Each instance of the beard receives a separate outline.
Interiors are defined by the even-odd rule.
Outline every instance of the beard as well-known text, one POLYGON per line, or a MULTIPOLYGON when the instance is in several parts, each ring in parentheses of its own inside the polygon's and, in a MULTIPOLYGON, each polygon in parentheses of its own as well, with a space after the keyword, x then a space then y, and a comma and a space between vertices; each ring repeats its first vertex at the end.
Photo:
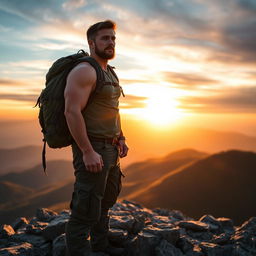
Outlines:
POLYGON ((99 49, 95 43, 95 52, 100 58, 110 60, 108 59, 113 59, 115 56, 115 49, 112 47, 108 47, 103 50, 103 51, 99 50, 99 49), (113 51, 114 52, 110 53, 105 52, 105 50, 109 49, 107 48, 111 48, 113 51))

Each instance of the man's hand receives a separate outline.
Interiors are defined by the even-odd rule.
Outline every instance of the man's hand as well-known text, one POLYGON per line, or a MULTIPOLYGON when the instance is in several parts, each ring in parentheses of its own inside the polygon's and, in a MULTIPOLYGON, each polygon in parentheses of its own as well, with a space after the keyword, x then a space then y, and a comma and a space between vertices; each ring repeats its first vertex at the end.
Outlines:
POLYGON ((101 171, 104 164, 103 165, 103 160, 101 156, 97 152, 93 151, 91 151, 83 153, 83 159, 85 166, 88 171, 96 173, 101 171))
POLYGON ((120 139, 117 144, 118 145, 119 153, 120 158, 122 158, 126 156, 127 156, 128 151, 129 149, 125 141, 126 140, 120 139))

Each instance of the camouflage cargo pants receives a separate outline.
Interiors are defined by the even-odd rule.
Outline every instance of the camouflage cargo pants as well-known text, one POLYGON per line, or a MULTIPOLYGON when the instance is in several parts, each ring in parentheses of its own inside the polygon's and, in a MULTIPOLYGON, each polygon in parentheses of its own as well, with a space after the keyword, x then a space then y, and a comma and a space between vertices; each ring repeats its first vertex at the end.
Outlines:
POLYGON ((109 218, 108 211, 115 203, 120 192, 122 184, 121 180, 122 174, 120 166, 117 146, 103 141, 92 141, 91 143, 95 151, 102 156, 104 165, 102 171, 97 173, 94 173, 87 170, 83 162, 82 153, 78 146, 74 143, 72 146, 73 156, 73 164, 75 171, 75 178, 74 191, 72 195, 72 199, 70 205, 71 211, 71 215, 66 227, 66 233, 67 255, 84 256, 89 255, 90 250, 97 251, 104 250, 108 245, 107 235, 109 228, 109 218))

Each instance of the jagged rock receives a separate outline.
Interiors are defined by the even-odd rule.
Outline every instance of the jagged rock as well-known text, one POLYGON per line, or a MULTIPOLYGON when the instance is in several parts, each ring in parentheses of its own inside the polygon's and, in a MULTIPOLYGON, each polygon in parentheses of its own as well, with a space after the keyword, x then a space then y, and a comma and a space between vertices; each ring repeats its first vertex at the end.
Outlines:
POLYGON ((42 221, 49 222, 53 219, 58 215, 57 213, 51 210, 44 208, 38 208, 36 211, 36 216, 39 221, 42 221))
POLYGON ((159 244, 160 240, 160 238, 150 233, 144 232, 140 232, 139 234, 126 244, 126 249, 128 253, 129 256, 143 256, 145 255, 150 256, 155 254, 155 247, 159 244))
MULTIPOLYGON (((162 240, 160 244, 156 247, 155 252, 156 252, 156 256, 167 256, 165 255, 172 256, 181 256, 185 255, 180 251, 182 250, 180 250, 171 244, 166 241, 167 240, 162 240)), ((145 255, 147 255, 146 253, 145 255)))
POLYGON ((247 230, 251 232, 255 235, 256 235, 256 217, 251 217, 249 220, 244 222, 241 226, 241 227, 238 228, 238 230, 247 230))
POLYGON ((4 224, 2 226, 1 224, 0 231, 0 239, 8 238, 15 234, 15 232, 13 228, 12 227, 12 226, 4 224))
POLYGON ((65 255, 66 248, 65 235, 66 234, 61 234, 61 235, 55 238, 53 242, 52 256, 61 256, 65 255))
POLYGON ((16 232, 19 228, 23 228, 22 227, 27 225, 29 223, 27 219, 24 217, 19 217, 21 218, 17 218, 11 225, 16 232))
POLYGON ((15 235, 11 237, 11 241, 19 243, 24 242, 28 242, 33 245, 37 247, 39 247, 43 244, 47 242, 43 237, 31 234, 21 233, 19 234, 15 234, 15 235))
POLYGON ((205 231, 201 232, 197 231, 196 232, 191 230, 187 230, 186 233, 186 234, 192 238, 197 240, 201 242, 204 241, 208 241, 212 240, 213 236, 214 236, 213 233, 209 232, 210 231, 205 231))
POLYGON ((186 253, 193 250, 194 246, 194 242, 193 244, 192 239, 185 235, 183 235, 178 239, 177 243, 177 247, 180 248, 183 253, 186 253))
POLYGON ((199 221, 195 221, 190 220, 186 221, 181 221, 176 224, 180 227, 184 227, 183 228, 195 231, 207 231, 209 229, 209 225, 199 221))
POLYGON ((236 244, 233 248, 233 251, 232 256, 255 256, 255 253, 254 253, 242 248, 238 243, 237 246, 236 244))
MULTIPOLYGON (((134 202, 126 201, 116 203, 110 211, 110 229, 108 235, 111 244, 120 247, 125 247, 125 256, 160 256, 164 255, 187 256, 256 256, 256 217, 251 218, 239 227, 234 227, 232 219, 226 218, 215 218, 211 215, 204 215, 197 221, 184 215, 178 211, 173 211, 157 209, 153 211, 145 208, 134 202)), ((22 218, 18 219, 13 223, 13 227, 8 225, 2 225, 0 232, 0 255, 18 255, 25 256, 29 255, 38 256, 52 256, 65 255, 65 225, 70 216, 70 212, 66 210, 58 214, 47 209, 38 209, 37 216, 31 219, 28 225, 27 220, 22 218)))
POLYGON ((49 223, 43 222, 41 222, 33 220, 33 222, 32 222, 26 226, 25 232, 28 234, 30 234, 41 235, 43 230, 47 227, 49 223))
POLYGON ((135 222, 135 220, 133 216, 127 215, 129 216, 112 216, 110 219, 110 223, 109 221, 110 228, 122 229, 126 230, 131 233, 133 233, 133 226, 135 222))
POLYGON ((46 243, 44 244, 39 247, 34 247, 33 250, 33 254, 31 255, 36 256, 52 256, 52 247, 51 243, 46 243))
POLYGON ((126 230, 110 228, 108 234, 108 238, 110 242, 122 245, 124 245, 128 238, 128 232, 126 230))
POLYGON ((47 240, 53 240, 57 237, 64 233, 65 231, 65 227, 67 220, 68 219, 59 218, 57 222, 56 220, 52 222, 42 231, 42 236, 47 240))
POLYGON ((143 232, 151 233, 164 239, 168 242, 172 244, 175 244, 179 238, 180 235, 179 228, 163 229, 157 228, 152 226, 148 226, 143 229, 143 232))
POLYGON ((224 232, 233 233, 235 229, 234 230, 234 225, 232 220, 230 218, 226 218, 222 217, 217 219, 221 224, 222 226, 222 228, 226 231, 224 232))
POLYGON ((233 250, 232 246, 221 246, 211 243, 205 242, 203 242, 199 245, 203 252, 208 256, 217 256, 215 255, 221 256, 232 255, 233 250))
POLYGON ((33 246, 29 243, 26 242, 18 245, 16 245, 11 247, 5 248, 0 249, 0 255, 3 256, 21 255, 32 256, 33 254, 32 255, 33 250, 33 246))
POLYGON ((210 242, 213 243, 220 244, 218 245, 223 245, 229 242, 230 242, 231 236, 231 234, 227 233, 223 233, 219 235, 214 235, 210 242))
MULTIPOLYGON (((200 246, 196 244, 196 246, 195 244, 192 251, 188 251, 185 255, 186 256, 206 256, 202 251, 200 247, 198 247, 200 246)), ((216 254, 215 256, 217 256, 216 254)))
POLYGON ((221 233, 223 230, 221 223, 215 218, 211 215, 206 215, 202 216, 199 220, 201 222, 205 223, 209 225, 209 230, 213 232, 221 233))

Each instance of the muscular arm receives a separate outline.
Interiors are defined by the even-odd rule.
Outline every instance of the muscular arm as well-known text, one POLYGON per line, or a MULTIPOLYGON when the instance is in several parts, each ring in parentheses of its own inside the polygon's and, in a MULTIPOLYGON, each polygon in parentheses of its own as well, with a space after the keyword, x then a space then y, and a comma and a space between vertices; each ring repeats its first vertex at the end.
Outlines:
POLYGON ((89 171, 96 172, 101 170, 103 164, 101 156, 94 151, 88 138, 86 129, 86 125, 83 117, 81 112, 86 105, 88 101, 90 95, 95 86, 96 80, 96 72, 93 67, 86 63, 81 63, 71 71, 67 78, 67 84, 64 92, 65 104, 65 115, 69 129, 75 141, 81 150, 83 154, 83 159, 86 167, 89 171))

